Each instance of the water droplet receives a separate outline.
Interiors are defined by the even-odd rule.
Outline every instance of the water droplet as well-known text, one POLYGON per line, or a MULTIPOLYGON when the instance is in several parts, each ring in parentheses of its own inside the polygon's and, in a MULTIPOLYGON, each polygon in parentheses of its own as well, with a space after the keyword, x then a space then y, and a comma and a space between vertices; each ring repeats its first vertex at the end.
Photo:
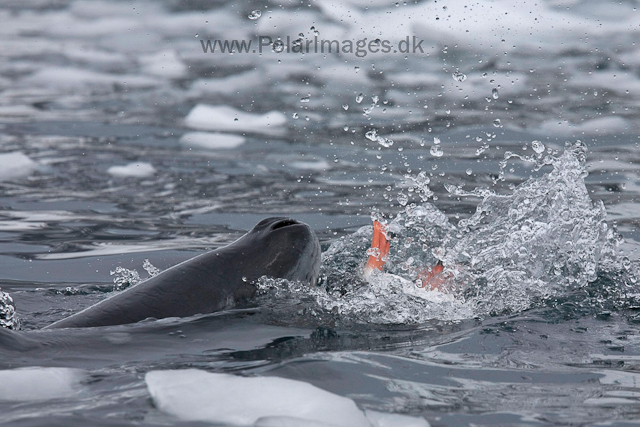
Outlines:
POLYGON ((377 136, 377 132, 375 129, 371 129, 373 130, 368 131, 365 135, 366 138, 372 141, 376 141, 377 136))
POLYGON ((499 97, 499 93, 497 88, 493 88, 492 91, 492 98, 494 99, 498 99, 499 97))
POLYGON ((198 38, 199 36, 199 35, 197 32, 195 35, 195 38, 198 38))
POLYGON ((495 119, 493 122, 493 126, 498 128, 502 127, 502 125, 500 119, 495 119))
POLYGON ((256 20, 260 18, 262 13, 261 12, 260 10, 253 10, 248 16, 249 19, 252 20, 256 20))
POLYGON ((285 47, 284 43, 280 40, 277 40, 273 42, 272 49, 274 52, 279 53, 283 51, 285 47))
POLYGON ((362 102, 364 97, 362 93, 361 93, 356 96, 355 100, 357 103, 361 103, 362 102))
POLYGON ((377 259, 379 259, 380 255, 380 251, 379 248, 370 248, 366 251, 367 255, 368 255, 373 257, 377 259))
POLYGON ((350 107, 346 104, 343 104, 342 107, 346 112, 349 108, 350 107))
POLYGON ((430 154, 435 157, 441 157, 443 156, 443 152, 442 148, 438 145, 433 145, 430 150, 430 154))
POLYGON ((465 74, 458 71, 455 72, 451 74, 454 80, 458 82, 462 82, 466 80, 467 78, 467 76, 465 74))
POLYGON ((298 119, 299 116, 297 112, 295 112, 292 114, 292 118, 294 119, 298 119))
POLYGON ((307 96, 300 99, 301 104, 302 103, 306 103, 310 102, 310 95, 307 96))
POLYGON ((242 279, 243 282, 247 282, 248 280, 246 276, 243 276, 242 279))
POLYGON ((319 36, 320 33, 319 32, 315 27, 316 26, 312 26, 310 29, 313 33, 315 36, 319 36))
POLYGON ((438 137, 434 137, 433 142, 433 143, 437 145, 441 143, 441 141, 438 137))
POLYGON ((403 193, 399 193, 397 197, 397 199, 400 204, 400 205, 405 206, 407 205, 409 199, 407 195, 403 193))
POLYGON ((466 174, 470 176, 470 174, 471 176, 473 172, 471 168, 469 168, 466 170, 466 174))
POLYGON ((531 142, 532 148, 537 154, 539 154, 543 153, 545 149, 545 145, 541 142, 537 140, 535 140, 531 142))

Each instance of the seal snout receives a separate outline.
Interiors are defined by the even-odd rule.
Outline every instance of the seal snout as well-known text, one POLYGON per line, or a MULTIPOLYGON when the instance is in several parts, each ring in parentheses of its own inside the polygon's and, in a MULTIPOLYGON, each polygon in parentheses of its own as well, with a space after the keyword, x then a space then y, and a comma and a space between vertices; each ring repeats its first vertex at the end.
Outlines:
POLYGON ((272 225, 271 229, 274 230, 294 225, 298 225, 302 223, 290 218, 284 218, 279 220, 272 225))

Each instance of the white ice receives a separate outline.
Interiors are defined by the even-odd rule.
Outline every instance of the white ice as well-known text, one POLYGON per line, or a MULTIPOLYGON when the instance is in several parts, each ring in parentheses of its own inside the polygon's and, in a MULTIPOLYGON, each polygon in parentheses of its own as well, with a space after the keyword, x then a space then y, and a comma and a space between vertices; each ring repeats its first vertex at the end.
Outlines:
POLYGON ((243 377, 227 374, 210 373, 195 369, 170 371, 153 371, 146 374, 145 379, 149 391, 157 408, 185 421, 198 421, 245 426, 250 425, 270 426, 275 425, 317 426, 322 425, 352 427, 368 427, 372 425, 352 400, 326 391, 304 382, 275 377, 243 377))
POLYGON ((27 176, 37 169, 38 164, 21 152, 8 153, 0 154, 0 181, 2 181, 20 178, 27 176))
POLYGON ((171 50, 168 50, 141 56, 139 60, 142 66, 142 72, 156 76, 170 78, 179 78, 184 76, 187 71, 187 67, 181 60, 175 52, 171 50))
MULTIPOLYGON (((568 45, 584 43, 577 33, 584 37, 631 30, 639 23, 636 16, 627 16, 617 20, 609 20, 604 26, 601 19, 593 19, 563 12, 547 7, 545 3, 507 0, 498 1, 478 0, 469 5, 465 2, 448 2, 445 9, 440 2, 426 2, 398 7, 363 10, 356 6, 330 0, 318 0, 318 4, 327 18, 348 25, 348 30, 343 38, 355 40, 365 37, 389 40, 394 43, 408 36, 410 40, 414 35, 426 41, 422 46, 426 55, 433 46, 447 45, 475 51, 490 51, 501 52, 543 47, 547 51, 567 50, 568 45)), ((279 16, 271 16, 272 20, 279 18, 278 24, 283 25, 287 22, 286 14, 278 12, 279 16)))
POLYGON ((629 129, 629 122, 620 116, 609 116, 580 122, 582 123, 572 124, 565 120, 552 120, 542 123, 536 130, 563 136, 598 135, 604 135, 620 133, 629 129))
POLYGON ((185 119, 185 123, 188 127, 206 130, 259 133, 271 135, 283 134, 285 130, 284 126, 288 120, 283 113, 277 111, 273 111, 263 114, 248 113, 225 105, 219 105, 215 106, 202 104, 197 104, 189 113, 185 119))
POLYGON ((263 73, 255 70, 234 74, 226 77, 214 78, 203 78, 195 80, 191 87, 191 93, 195 96, 200 96, 204 94, 220 94, 231 95, 239 93, 245 93, 256 89, 265 84, 263 73))
POLYGON ((56 368, 31 367, 8 370, 0 370, 0 401, 5 401, 24 402, 63 398, 73 396, 77 394, 80 388, 80 383, 85 376, 84 370, 68 368, 56 368))
POLYGON ((427 421, 422 418, 415 417, 398 414, 387 413, 369 410, 366 410, 366 415, 371 423, 372 427, 429 427, 430 425, 427 421))
POLYGON ((117 74, 105 73, 94 71, 69 67, 47 67, 28 76, 21 80, 21 84, 68 89, 91 87, 98 87, 102 85, 114 85, 116 84, 131 88, 146 88, 160 85, 161 81, 153 77, 134 75, 117 74))
POLYGON ((319 160, 315 161, 294 161, 290 163, 290 166, 297 169, 306 170, 320 171, 324 171, 328 170, 332 168, 330 164, 325 160, 319 160))
POLYGON ((150 163, 146 162, 135 162, 122 166, 113 166, 108 169, 107 172, 109 174, 116 177, 133 177, 142 178, 149 177, 155 174, 156 170, 150 163))
POLYGON ((214 132, 187 132, 179 140, 180 144, 190 147, 212 150, 223 149, 232 149, 244 144, 246 139, 244 137, 237 135, 214 132))

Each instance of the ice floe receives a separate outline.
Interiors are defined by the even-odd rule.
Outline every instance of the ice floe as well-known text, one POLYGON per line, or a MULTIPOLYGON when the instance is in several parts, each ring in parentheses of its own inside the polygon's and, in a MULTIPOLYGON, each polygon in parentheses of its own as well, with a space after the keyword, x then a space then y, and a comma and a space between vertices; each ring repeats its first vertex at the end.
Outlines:
POLYGON ((422 418, 367 410, 363 413, 351 399, 331 393, 305 382, 277 377, 243 377, 227 374, 211 373, 195 369, 185 370, 153 371, 146 374, 145 381, 154 403, 158 409, 185 421, 198 421, 242 426, 273 427, 429 427, 429 423, 422 418))
POLYGON ((168 50, 142 56, 139 60, 142 65, 142 72, 156 76, 170 78, 177 78, 182 77, 187 73, 187 68, 174 51, 168 50))
POLYGON ((628 121, 621 117, 617 116, 609 116, 585 121, 575 124, 570 123, 566 120, 553 120, 544 122, 537 130, 563 136, 568 136, 573 135, 577 136, 582 135, 603 135, 620 133, 629 129, 629 125, 628 121))
POLYGON ((73 396, 79 392, 80 384, 85 375, 85 371, 78 369, 62 368, 30 367, 7 370, 0 370, 0 401, 14 401, 19 402, 34 401, 63 398, 73 396))
POLYGON ((156 170, 150 163, 146 162, 134 162, 123 166, 113 166, 108 169, 107 172, 109 174, 116 177, 131 177, 142 178, 149 177, 155 174, 156 170))
POLYGON ((180 144, 190 147, 212 150, 223 149, 232 149, 244 144, 246 139, 242 136, 215 132, 187 132, 179 140, 180 144))
POLYGON ((253 90, 264 85, 263 74, 254 70, 219 78, 203 78, 195 80, 191 87, 191 92, 193 95, 212 94, 219 94, 230 95, 245 91, 253 90))
POLYGON ((243 377, 227 374, 210 373, 195 369, 170 371, 153 371, 146 374, 145 379, 149 391, 157 408, 186 421, 200 421, 224 424, 241 425, 319 425, 326 425, 350 427, 369 427, 371 424, 352 400, 326 391, 304 382, 275 377, 243 377))
POLYGON ((68 67, 49 67, 37 71, 21 80, 21 84, 52 87, 68 89, 99 86, 102 85, 120 85, 132 88, 146 88, 160 85, 162 81, 153 77, 137 75, 105 73, 83 69, 68 67))
POLYGON ((283 113, 277 111, 273 111, 263 114, 248 113, 225 105, 219 105, 215 106, 203 104, 198 104, 190 111, 185 119, 185 123, 188 127, 206 130, 259 133, 271 135, 283 134, 285 130, 284 126, 288 120, 283 113))
POLYGON ((38 168, 38 164, 21 152, 14 152, 10 153, 6 153, 0 154, 0 181, 3 181, 21 178, 29 175, 38 168))

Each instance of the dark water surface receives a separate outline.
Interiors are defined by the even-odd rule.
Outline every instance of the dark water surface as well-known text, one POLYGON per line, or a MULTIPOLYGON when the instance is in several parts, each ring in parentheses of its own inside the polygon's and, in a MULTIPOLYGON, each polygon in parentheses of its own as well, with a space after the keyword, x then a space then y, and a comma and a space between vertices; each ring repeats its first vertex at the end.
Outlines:
POLYGON ((154 2, 36 0, 0 5, 0 263, 1 311, 13 299, 21 330, 0 329, 0 424, 14 425, 202 425, 164 412, 151 397, 144 375, 150 371, 196 368, 211 372, 298 380, 353 400, 360 409, 416 416, 434 425, 635 425, 640 422, 640 293, 637 285, 640 197, 640 55, 638 2, 548 1, 537 4, 489 0, 468 5, 430 1, 318 3, 158 1, 154 2), (320 288, 311 290, 264 279, 254 307, 184 319, 149 320, 139 324, 92 329, 40 331, 43 327, 107 297, 136 272, 144 279, 150 264, 161 270, 203 252, 231 243, 264 217, 283 215, 305 221, 316 231, 325 252, 320 288), (396 43, 408 36, 424 39, 424 52, 412 54, 278 53, 203 54, 199 40, 312 37, 342 40, 379 39, 396 43), (372 214, 390 223, 395 237, 386 273, 363 287, 359 272, 366 258, 372 214), (440 259, 455 270, 458 289, 449 293, 428 293, 412 285, 417 266, 431 265, 440 259), (263 11, 257 20, 248 19, 253 10, 263 11), (241 112, 273 115, 244 117, 241 112))

